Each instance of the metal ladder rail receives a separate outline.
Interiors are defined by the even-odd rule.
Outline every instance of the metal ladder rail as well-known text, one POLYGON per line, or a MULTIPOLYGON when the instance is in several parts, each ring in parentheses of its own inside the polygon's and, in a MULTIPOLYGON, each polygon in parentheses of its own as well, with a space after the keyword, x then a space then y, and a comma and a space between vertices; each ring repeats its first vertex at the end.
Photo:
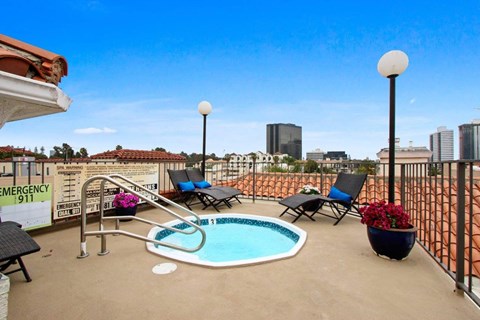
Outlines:
POLYGON ((123 235, 141 240, 187 252, 195 252, 202 248, 206 240, 206 236, 205 232, 200 226, 200 217, 192 211, 188 210, 166 198, 155 193, 120 175, 113 175, 114 177, 123 179, 146 192, 181 209, 196 218, 198 225, 192 222, 148 198, 139 192, 120 183, 110 176, 98 175, 87 179, 82 188, 81 211, 81 232, 80 254, 76 258, 84 258, 89 255, 86 248, 86 236, 101 236, 102 248, 98 255, 105 255, 110 252, 106 249, 106 242, 105 235, 123 235), (133 216, 133 217, 118 216, 106 217, 103 216, 104 208, 104 186, 107 181, 137 196, 157 208, 165 211, 195 229, 191 232, 171 227, 152 221, 133 216), (202 237, 200 244, 194 248, 187 248, 149 238, 119 229, 119 225, 118 220, 123 220, 126 219, 132 219, 149 224, 161 227, 168 230, 185 234, 192 234, 199 231, 202 237), (100 206, 100 219, 98 231, 86 231, 86 193, 88 186, 93 182, 101 179, 100 206), (115 230, 104 230, 103 220, 117 219, 115 230))

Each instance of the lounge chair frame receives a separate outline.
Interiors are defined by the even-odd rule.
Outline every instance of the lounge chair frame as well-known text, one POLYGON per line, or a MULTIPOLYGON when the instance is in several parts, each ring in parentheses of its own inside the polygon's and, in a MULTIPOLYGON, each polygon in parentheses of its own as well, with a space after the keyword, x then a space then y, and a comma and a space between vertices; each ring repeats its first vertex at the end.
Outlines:
POLYGON ((221 212, 218 208, 219 206, 224 204, 231 207, 228 201, 231 197, 229 195, 219 190, 211 189, 212 188, 201 189, 197 188, 191 191, 182 191, 178 186, 179 182, 184 182, 191 181, 187 174, 187 170, 184 169, 180 170, 175 170, 167 169, 170 179, 182 202, 191 210, 193 205, 202 204, 203 206, 202 211, 209 207, 213 207, 217 212, 221 212))
MULTIPOLYGON (((232 207, 231 202, 234 200, 240 203, 241 203, 240 199, 237 197, 243 193, 239 190, 235 188, 228 186, 213 186, 202 190, 216 190, 221 192, 225 194, 228 198, 225 202, 226 205, 231 208, 232 207)), ((199 168, 192 168, 194 169, 190 169, 186 170, 188 178, 193 182, 197 182, 204 181, 206 180, 199 168)))
POLYGON ((22 259, 22 256, 30 254, 39 251, 40 247, 31 237, 28 233, 21 229, 21 225, 15 222, 6 221, 4 222, 0 222, 0 272, 7 275, 17 272, 22 271, 27 282, 33 281, 32 280, 22 259), (19 268, 5 272, 11 265, 14 265, 18 263, 19 268))
POLYGON ((313 216, 317 213, 336 220, 334 225, 336 225, 348 214, 353 216, 362 217, 362 216, 359 210, 357 199, 363 186, 367 176, 366 174, 350 174, 341 172, 337 177, 334 186, 341 191, 348 194, 352 197, 352 201, 347 202, 321 195, 312 195, 298 194, 285 198, 278 203, 287 207, 281 214, 280 216, 282 216, 286 213, 296 217, 292 223, 296 222, 300 217, 304 216, 314 221, 313 216), (320 211, 324 205, 330 206, 332 214, 320 211), (307 213, 306 207, 313 205, 313 209, 311 214, 307 213), (288 211, 290 210, 294 213, 288 211))

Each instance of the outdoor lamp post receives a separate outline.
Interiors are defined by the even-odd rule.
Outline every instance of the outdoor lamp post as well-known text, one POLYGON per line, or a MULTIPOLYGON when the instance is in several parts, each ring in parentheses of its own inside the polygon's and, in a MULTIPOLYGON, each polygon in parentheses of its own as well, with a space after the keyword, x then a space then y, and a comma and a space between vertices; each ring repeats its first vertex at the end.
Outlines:
POLYGON ((198 105, 198 109, 199 113, 203 115, 203 145, 202 162, 202 166, 201 171, 202 169, 202 174, 205 178, 205 168, 206 148, 206 123, 207 115, 212 111, 212 107, 210 103, 207 101, 201 101, 198 105))
POLYGON ((384 54, 380 59, 377 66, 377 70, 381 75, 390 79, 390 107, 389 130, 389 153, 388 176, 388 203, 394 203, 395 199, 395 190, 394 186, 395 180, 395 78, 404 72, 408 66, 408 56, 403 52, 399 50, 393 50, 384 54))

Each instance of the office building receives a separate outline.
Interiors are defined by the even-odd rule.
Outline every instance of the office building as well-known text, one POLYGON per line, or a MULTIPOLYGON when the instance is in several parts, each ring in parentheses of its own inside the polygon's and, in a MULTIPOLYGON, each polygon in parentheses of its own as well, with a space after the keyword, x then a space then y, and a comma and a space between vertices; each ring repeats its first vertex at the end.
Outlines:
POLYGON ((283 154, 287 154, 292 157, 298 160, 302 160, 302 127, 291 124, 283 124, 279 123, 277 124, 267 124, 266 131, 266 148, 267 153, 272 154, 279 153, 283 154))
POLYGON ((324 157, 325 153, 320 149, 316 149, 312 151, 306 153, 306 160, 310 160, 319 161, 324 159, 324 157))
POLYGON ((464 124, 459 126, 459 160, 480 160, 480 120, 475 120, 470 124, 464 124))
POLYGON ((445 161, 450 161, 454 160, 454 147, 453 143, 454 139, 454 135, 453 130, 448 130, 445 126, 437 127, 437 132, 430 135, 430 149, 432 152, 432 162, 445 161))
POLYGON ((348 160, 349 158, 349 156, 344 152, 346 151, 327 151, 327 152, 324 156, 325 159, 336 160, 348 160))

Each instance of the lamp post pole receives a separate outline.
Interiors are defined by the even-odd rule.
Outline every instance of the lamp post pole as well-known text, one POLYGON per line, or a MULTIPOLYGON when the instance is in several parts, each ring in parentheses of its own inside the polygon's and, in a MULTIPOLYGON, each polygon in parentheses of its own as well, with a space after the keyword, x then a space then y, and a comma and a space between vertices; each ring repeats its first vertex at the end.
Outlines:
POLYGON ((206 152, 206 131, 207 115, 203 115, 203 143, 202 162, 202 166, 201 171, 202 169, 202 174, 205 178, 205 170, 206 152))
POLYGON ((389 152, 388 175, 388 203, 395 203, 395 79, 408 68, 408 56, 403 52, 399 50, 393 50, 384 54, 380 59, 377 66, 378 71, 381 75, 390 79, 390 93, 389 138, 389 152))
POLYGON ((202 174, 205 178, 205 171, 206 151, 206 128, 207 118, 208 114, 212 111, 212 107, 210 103, 207 101, 201 101, 198 105, 198 109, 199 113, 203 116, 203 143, 202 162, 202 166, 201 168, 202 174))
POLYGON ((395 203, 395 185, 394 187, 395 179, 395 80, 398 75, 391 75, 388 77, 390 80, 390 96, 389 135, 389 155, 388 178, 388 203, 395 203))

